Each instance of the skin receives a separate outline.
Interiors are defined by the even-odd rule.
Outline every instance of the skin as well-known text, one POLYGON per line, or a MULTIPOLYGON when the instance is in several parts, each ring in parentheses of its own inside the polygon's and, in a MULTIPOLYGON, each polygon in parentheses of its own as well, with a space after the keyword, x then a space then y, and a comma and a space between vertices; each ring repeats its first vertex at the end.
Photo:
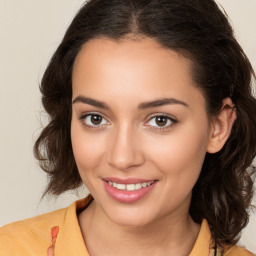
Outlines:
POLYGON ((199 176, 206 152, 213 153, 221 149, 228 137, 236 116, 230 99, 225 99, 219 116, 210 119, 206 112, 206 102, 200 90, 196 87, 191 75, 191 62, 174 51, 165 49, 152 39, 146 38, 138 40, 127 39, 118 42, 107 38, 101 38, 86 42, 75 60, 72 79, 73 91, 73 110, 71 126, 71 136, 74 155, 80 175, 85 185, 95 199, 88 208, 78 215, 78 219, 85 242, 91 256, 106 255, 188 255, 192 249, 200 228, 192 219, 189 214, 192 189, 199 176), (102 179, 103 177, 136 178, 158 181, 153 190, 140 200, 132 203, 122 203, 115 200, 106 193, 102 179), (183 103, 178 102, 142 109, 137 108, 139 104, 164 98, 172 98, 183 103), (88 97, 108 105, 110 109, 103 109, 84 102, 81 97, 88 97), (170 117, 164 125, 167 129, 161 130, 155 115, 166 115, 170 117), (104 118, 98 126, 91 122, 91 116, 84 117, 91 112, 104 118), (95 126, 90 129, 87 125, 95 126))

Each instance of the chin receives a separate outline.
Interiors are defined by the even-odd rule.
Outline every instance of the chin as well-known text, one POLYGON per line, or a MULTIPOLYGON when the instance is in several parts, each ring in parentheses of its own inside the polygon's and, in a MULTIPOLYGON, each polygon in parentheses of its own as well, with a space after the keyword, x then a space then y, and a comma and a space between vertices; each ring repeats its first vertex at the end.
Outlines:
POLYGON ((154 221, 155 220, 154 213, 151 211, 145 211, 145 209, 141 209, 136 207, 130 207, 121 207, 115 208, 110 211, 105 211, 106 214, 111 221, 117 225, 135 227, 140 227, 145 226, 154 221), (144 213, 147 212, 148 214, 144 213))

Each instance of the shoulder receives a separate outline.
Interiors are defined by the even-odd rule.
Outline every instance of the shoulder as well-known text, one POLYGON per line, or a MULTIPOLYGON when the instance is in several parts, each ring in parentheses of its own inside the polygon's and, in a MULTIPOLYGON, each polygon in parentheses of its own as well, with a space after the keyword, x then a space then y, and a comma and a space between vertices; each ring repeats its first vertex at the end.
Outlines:
POLYGON ((20 221, 15 222, 6 225, 0 228, 0 256, 15 255, 21 256, 30 254, 35 255, 44 255, 46 250, 50 245, 51 241, 51 235, 50 231, 51 227, 58 225, 62 225, 64 221, 67 208, 57 210, 46 214, 40 215, 36 217, 27 219, 20 221))
POLYGON ((226 250, 225 251, 223 255, 224 256, 253 256, 256 255, 247 250, 243 247, 239 246, 232 246, 232 247, 226 250))

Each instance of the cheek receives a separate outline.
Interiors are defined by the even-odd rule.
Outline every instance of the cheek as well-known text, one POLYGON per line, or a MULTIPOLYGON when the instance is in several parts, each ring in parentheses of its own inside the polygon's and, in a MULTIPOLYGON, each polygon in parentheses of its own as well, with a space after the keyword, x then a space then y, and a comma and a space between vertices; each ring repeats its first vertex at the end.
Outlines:
POLYGON ((174 127, 169 135, 161 137, 163 138, 158 137, 158 141, 151 141, 151 143, 154 147, 148 147, 150 156, 161 171, 164 176, 172 176, 174 182, 180 181, 182 184, 186 179, 189 183, 191 178, 195 182, 199 174, 205 157, 208 139, 208 130, 207 126, 203 127, 199 127, 196 123, 189 122, 185 125, 174 127))
POLYGON ((103 145, 104 143, 104 139, 92 133, 85 132, 81 124, 72 123, 74 124, 71 124, 71 137, 73 152, 78 169, 81 176, 82 177, 99 166, 102 158, 104 146, 103 145))
POLYGON ((157 199, 160 205, 166 205, 166 200, 168 200, 169 204, 167 211, 172 209, 178 206, 190 195, 195 184, 200 174, 206 151, 207 143, 207 129, 199 129, 192 125, 189 125, 181 129, 173 130, 173 134, 168 135, 158 140, 158 144, 156 141, 151 141, 151 145, 158 145, 154 147, 147 147, 149 149, 148 153, 154 166, 156 166, 160 173, 161 184, 161 192, 157 199), (170 195, 176 195, 171 197, 170 195))

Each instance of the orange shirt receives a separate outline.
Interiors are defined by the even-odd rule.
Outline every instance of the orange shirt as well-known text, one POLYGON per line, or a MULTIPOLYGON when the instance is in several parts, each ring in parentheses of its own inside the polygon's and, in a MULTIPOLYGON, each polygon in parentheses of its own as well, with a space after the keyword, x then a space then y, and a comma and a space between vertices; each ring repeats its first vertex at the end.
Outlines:
MULTIPOLYGON (((90 256, 85 245, 78 221, 77 216, 77 211, 86 208, 93 199, 90 195, 87 197, 75 202, 68 207, 32 218, 12 223, 4 226, 0 228, 0 256, 43 256, 50 255, 50 250, 54 250, 54 256, 90 256), (53 246, 55 248, 48 249, 53 246)), ((211 240, 211 233, 207 221, 203 220, 199 234, 193 249, 189 256, 205 256, 214 255, 212 250, 209 249, 209 245, 211 240)), ((224 256, 254 256, 242 247, 234 246, 224 253, 224 256)))

